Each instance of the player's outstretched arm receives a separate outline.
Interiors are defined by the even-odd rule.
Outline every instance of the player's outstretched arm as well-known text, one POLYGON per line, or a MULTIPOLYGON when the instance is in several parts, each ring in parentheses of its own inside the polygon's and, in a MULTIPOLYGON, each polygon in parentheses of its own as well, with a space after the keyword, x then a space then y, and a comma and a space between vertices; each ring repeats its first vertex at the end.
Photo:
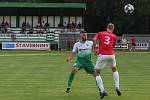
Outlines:
POLYGON ((66 59, 67 62, 75 58, 76 53, 74 52, 72 52, 70 56, 66 59))

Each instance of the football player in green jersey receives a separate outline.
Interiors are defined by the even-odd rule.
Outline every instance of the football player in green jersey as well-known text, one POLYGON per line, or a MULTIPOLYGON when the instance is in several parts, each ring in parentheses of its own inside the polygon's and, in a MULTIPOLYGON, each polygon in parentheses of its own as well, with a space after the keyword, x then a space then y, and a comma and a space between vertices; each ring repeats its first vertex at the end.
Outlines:
POLYGON ((72 70, 69 76, 68 81, 66 93, 69 93, 71 88, 71 85, 75 75, 79 70, 83 69, 88 73, 93 75, 94 76, 95 76, 94 71, 94 66, 91 60, 91 55, 92 51, 93 43, 92 41, 88 41, 87 38, 87 32, 85 31, 81 31, 80 34, 80 41, 75 43, 73 47, 72 53, 71 53, 70 57, 67 58, 67 61, 71 60, 76 57, 76 61, 72 68, 72 70))

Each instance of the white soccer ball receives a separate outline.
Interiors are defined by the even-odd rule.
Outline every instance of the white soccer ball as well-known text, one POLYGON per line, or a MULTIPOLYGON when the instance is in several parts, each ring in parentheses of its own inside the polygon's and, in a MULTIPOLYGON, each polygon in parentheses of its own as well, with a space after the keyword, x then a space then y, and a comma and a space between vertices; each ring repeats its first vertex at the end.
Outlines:
POLYGON ((124 9, 125 13, 133 13, 134 11, 134 6, 130 4, 128 4, 124 6, 124 9))

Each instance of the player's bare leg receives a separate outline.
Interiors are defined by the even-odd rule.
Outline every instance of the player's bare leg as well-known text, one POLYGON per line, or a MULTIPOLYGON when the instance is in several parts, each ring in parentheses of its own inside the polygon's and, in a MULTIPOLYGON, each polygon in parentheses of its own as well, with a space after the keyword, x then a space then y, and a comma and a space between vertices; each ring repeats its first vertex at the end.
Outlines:
POLYGON ((117 68, 112 66, 112 68, 114 79, 116 91, 118 96, 122 96, 120 95, 122 94, 119 88, 119 74, 117 70, 117 68))
POLYGON ((95 70, 96 80, 97 84, 100 91, 100 93, 101 99, 105 97, 103 96, 107 96, 107 94, 104 89, 103 84, 103 83, 102 79, 100 75, 101 69, 97 69, 95 70))
POLYGON ((66 88, 66 93, 69 93, 71 88, 72 83, 75 75, 79 70, 78 68, 74 67, 73 67, 68 79, 67 90, 66 88))

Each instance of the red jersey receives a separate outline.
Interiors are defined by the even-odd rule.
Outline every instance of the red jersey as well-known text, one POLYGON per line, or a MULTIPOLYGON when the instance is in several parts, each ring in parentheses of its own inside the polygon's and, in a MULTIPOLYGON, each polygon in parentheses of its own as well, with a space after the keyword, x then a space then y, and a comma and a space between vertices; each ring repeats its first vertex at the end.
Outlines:
POLYGON ((105 55, 114 55, 114 50, 113 49, 117 40, 117 39, 116 35, 111 32, 98 32, 95 37, 97 41, 98 39, 99 41, 98 54, 105 55))

